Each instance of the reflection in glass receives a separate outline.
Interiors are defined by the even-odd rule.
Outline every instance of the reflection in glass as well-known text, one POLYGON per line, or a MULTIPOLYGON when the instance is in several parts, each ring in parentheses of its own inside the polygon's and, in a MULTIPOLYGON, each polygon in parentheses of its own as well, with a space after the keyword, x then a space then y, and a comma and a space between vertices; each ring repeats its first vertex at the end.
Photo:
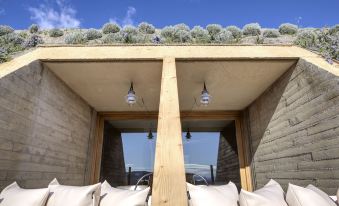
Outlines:
MULTIPOLYGON (((207 180, 207 182, 211 185, 216 175, 217 159, 218 155, 218 151, 220 132, 191 132, 191 138, 188 142, 183 138, 184 144, 184 153, 186 174, 186 178, 188 182, 194 182, 197 184, 204 184, 203 180, 200 176, 207 180)), ((183 137, 185 137, 186 133, 183 133, 183 137)))

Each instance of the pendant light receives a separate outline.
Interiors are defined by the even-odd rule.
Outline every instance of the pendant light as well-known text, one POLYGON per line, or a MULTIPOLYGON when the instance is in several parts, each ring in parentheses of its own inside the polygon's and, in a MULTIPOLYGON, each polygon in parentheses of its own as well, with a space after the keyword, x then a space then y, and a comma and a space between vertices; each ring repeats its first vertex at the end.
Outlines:
POLYGON ((147 138, 150 140, 154 139, 152 138, 154 137, 152 132, 150 128, 148 135, 147 134, 147 138))
POLYGON ((127 95, 126 95, 125 99, 127 104, 131 106, 132 106, 136 103, 137 99, 133 86, 133 82, 131 82, 130 88, 127 95))
POLYGON ((187 141, 191 139, 192 136, 189 130, 189 127, 186 134, 186 136, 185 136, 187 141))
POLYGON ((201 94, 200 99, 200 103, 204 106, 208 106, 209 102, 210 104, 211 96, 210 97, 209 93, 206 86, 206 85, 204 81, 204 86, 202 91, 201 94))

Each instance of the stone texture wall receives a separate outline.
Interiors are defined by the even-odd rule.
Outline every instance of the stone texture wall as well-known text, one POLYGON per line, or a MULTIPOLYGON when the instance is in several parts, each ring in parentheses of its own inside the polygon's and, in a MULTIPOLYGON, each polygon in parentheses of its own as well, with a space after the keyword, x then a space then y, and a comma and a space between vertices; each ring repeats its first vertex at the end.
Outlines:
POLYGON ((106 180, 113 186, 121 186, 127 184, 127 178, 126 174, 124 157, 123 150, 123 145, 122 141, 121 132, 112 127, 109 123, 105 122, 104 137, 102 156, 101 168, 100 173, 100 181, 104 181, 106 180))
POLYGON ((236 139, 235 132, 235 127, 234 123, 224 129, 220 134, 218 153, 217 167, 216 176, 216 183, 220 182, 224 184, 230 181, 234 182, 240 189, 239 159, 238 159, 236 139))
POLYGON ((85 181, 86 165, 88 155, 88 140, 90 135, 92 116, 92 108, 77 95, 73 92, 47 68, 43 68, 38 60, 15 72, 0 79, 0 189, 16 180, 21 186, 29 188, 46 187, 53 178, 57 177, 62 184, 84 185, 85 181))
POLYGON ((286 188, 289 182, 303 186, 309 184, 313 184, 330 194, 334 194, 338 188, 339 182, 339 78, 336 76, 303 60, 299 60, 296 66, 288 71, 263 94, 247 108, 248 123, 249 139, 251 143, 252 165, 252 170, 254 181, 254 187, 259 188, 268 182, 271 177, 276 180, 286 188))

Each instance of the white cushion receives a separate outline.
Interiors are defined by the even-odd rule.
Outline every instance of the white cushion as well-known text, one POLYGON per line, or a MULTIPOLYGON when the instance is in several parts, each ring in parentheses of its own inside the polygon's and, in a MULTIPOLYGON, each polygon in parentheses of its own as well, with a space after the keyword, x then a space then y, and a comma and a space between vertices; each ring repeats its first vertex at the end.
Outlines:
POLYGON ((337 202, 337 196, 330 196, 330 197, 333 201, 337 202))
POLYGON ((309 184, 306 188, 311 190, 315 192, 319 195, 325 200, 327 201, 329 205, 334 206, 336 206, 336 203, 324 192, 318 188, 310 184, 310 186, 309 184))
POLYGON ((98 206, 100 199, 100 190, 101 184, 99 183, 94 185, 84 186, 70 186, 60 185, 56 179, 54 179, 48 186, 50 190, 51 194, 49 198, 46 206, 63 206, 67 205, 78 206, 98 206))
POLYGON ((287 204, 284 199, 284 192, 280 185, 276 181, 272 180, 270 180, 264 187, 253 192, 249 192, 244 190, 241 190, 240 195, 240 206, 287 206, 287 204))
POLYGON ((110 206, 114 205, 115 206, 143 206, 145 205, 147 196, 149 192, 150 188, 148 186, 146 189, 137 191, 132 190, 120 189, 112 187, 111 186, 106 180, 102 185, 100 206, 110 206))
POLYGON ((198 186, 187 183, 189 193, 191 198, 190 202, 190 206, 237 206, 238 198, 239 198, 237 189, 234 183, 230 182, 226 185, 216 186, 210 186, 200 185, 198 186))
POLYGON ((286 198, 287 203, 291 206, 332 206, 329 202, 316 192, 310 189, 306 188, 305 188, 291 184, 289 184, 287 193, 286 198))
POLYGON ((337 195, 337 202, 339 205, 339 190, 338 188, 337 195))
POLYGON ((49 189, 48 188, 40 189, 26 189, 20 188, 16 182, 14 182, 3 190, 0 195, 0 205, 3 206, 44 206, 48 197, 49 193, 49 189))

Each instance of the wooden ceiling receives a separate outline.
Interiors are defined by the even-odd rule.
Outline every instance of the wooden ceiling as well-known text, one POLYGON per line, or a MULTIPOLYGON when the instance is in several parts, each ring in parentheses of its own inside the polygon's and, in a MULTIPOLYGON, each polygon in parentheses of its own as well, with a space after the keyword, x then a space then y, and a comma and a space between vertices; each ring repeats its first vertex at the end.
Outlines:
MULTIPOLYGON (((176 62, 178 83, 180 111, 188 111, 243 110, 261 94, 286 71, 294 65, 296 61, 292 59, 264 60, 240 59, 238 60, 210 60, 192 61, 188 60, 176 62), (200 106, 195 101, 199 102, 199 98, 204 82, 207 84, 207 88, 212 96, 211 104, 207 107, 200 106)), ((44 62, 45 66, 50 69, 70 87, 74 91, 98 111, 157 111, 159 106, 162 65, 162 61, 132 61, 127 61, 85 62, 44 62), (125 96, 132 81, 138 98, 138 104, 130 108, 125 102, 125 96)))

